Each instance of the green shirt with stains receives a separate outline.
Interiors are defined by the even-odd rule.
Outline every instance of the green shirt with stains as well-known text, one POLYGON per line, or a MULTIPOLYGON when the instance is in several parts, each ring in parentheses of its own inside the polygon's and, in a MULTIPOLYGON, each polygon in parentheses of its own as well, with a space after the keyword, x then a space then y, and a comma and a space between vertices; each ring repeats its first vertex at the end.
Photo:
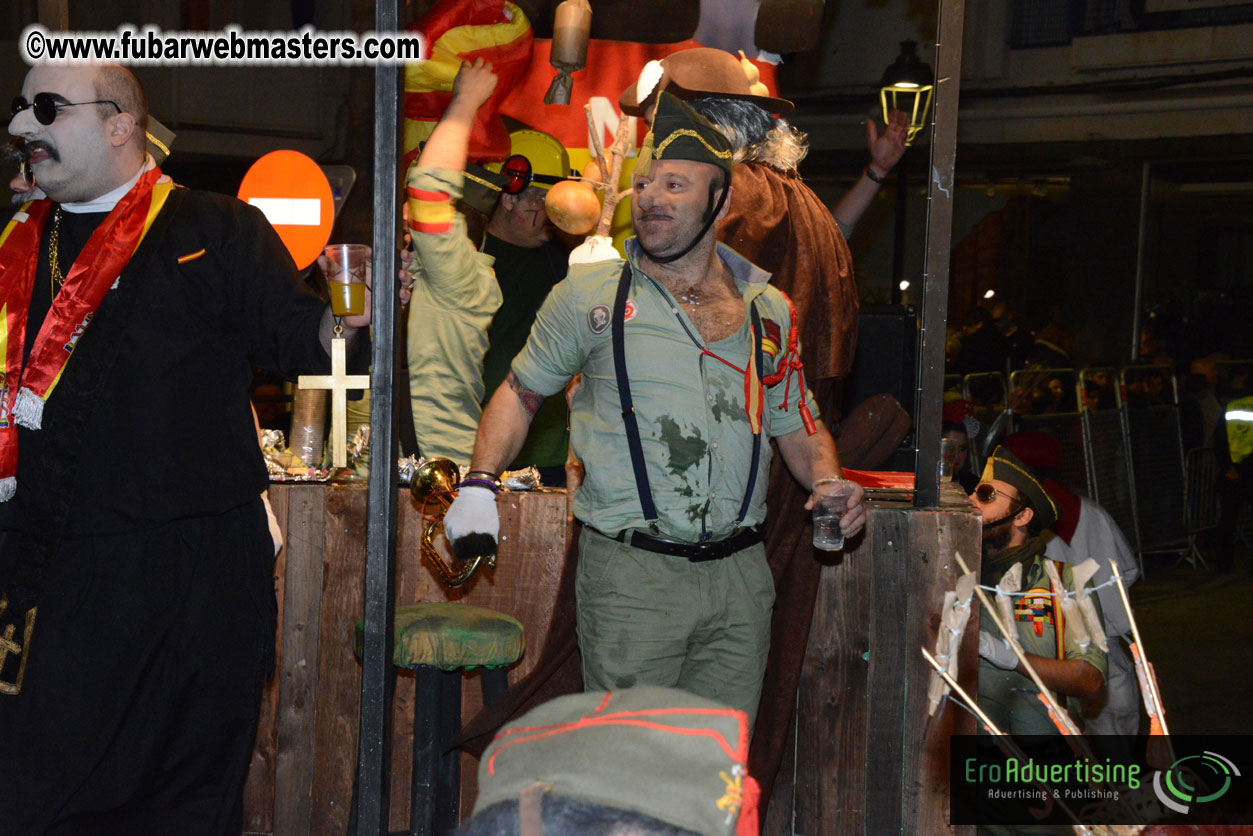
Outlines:
MULTIPOLYGON (((745 405, 745 370, 753 347, 748 318, 733 336, 706 346, 726 363, 701 353, 698 330, 665 289, 638 269, 638 245, 633 238, 626 243, 633 275, 624 330, 626 360, 647 470, 663 536, 688 542, 724 538, 732 532, 747 485, 752 457, 752 434, 745 405)), ((543 304, 525 347, 513 361, 512 370, 523 386, 545 395, 557 395, 576 372, 584 374, 571 411, 571 440, 574 453, 585 464, 585 479, 574 499, 575 514, 585 523, 607 533, 646 526, 629 457, 613 361, 610 321, 623 261, 571 266, 567 279, 556 286, 543 304)), ((720 243, 717 255, 731 272, 747 305, 756 301, 765 332, 780 338, 766 341, 763 376, 773 372, 786 347, 791 320, 787 297, 768 284, 769 275, 720 243)), ((762 427, 767 437, 784 435, 804 427, 797 405, 802 395, 796 375, 789 388, 785 381, 767 389, 762 427)), ((763 523, 771 447, 763 442, 759 456, 759 471, 744 525, 763 523)), ((818 409, 807 389, 803 394, 817 419, 818 409)))

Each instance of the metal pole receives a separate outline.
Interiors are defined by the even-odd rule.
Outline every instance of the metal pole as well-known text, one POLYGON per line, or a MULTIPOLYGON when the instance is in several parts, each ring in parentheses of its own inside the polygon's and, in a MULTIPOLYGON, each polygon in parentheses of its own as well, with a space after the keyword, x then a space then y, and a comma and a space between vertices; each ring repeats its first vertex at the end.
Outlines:
MULTIPOLYGON (((388 833, 390 713, 387 684, 392 660, 393 631, 394 559, 396 544, 397 459, 396 422, 393 393, 393 370, 406 368, 397 358, 395 285, 398 209, 399 116, 400 67, 380 65, 375 67, 375 99, 373 276, 376 291, 372 296, 372 354, 370 424, 371 428, 367 515, 367 542, 358 775, 359 802, 355 836, 381 836, 388 833)), ((391 32, 399 30, 398 0, 377 0, 375 7, 375 32, 391 32)))
POLYGON ((926 247, 924 267, 924 300, 920 331, 917 402, 915 422, 918 451, 915 468, 915 508, 936 507, 939 501, 939 456, 951 238, 955 172, 956 142, 964 12, 964 0, 940 0, 936 58, 936 80, 928 189, 926 247))
POLYGON ((1143 275, 1145 257, 1151 176, 1151 164, 1147 160, 1142 163, 1142 171, 1138 228, 1137 257, 1135 277, 1130 355, 1128 359, 1131 364, 1139 360, 1140 344, 1141 310, 1143 275))

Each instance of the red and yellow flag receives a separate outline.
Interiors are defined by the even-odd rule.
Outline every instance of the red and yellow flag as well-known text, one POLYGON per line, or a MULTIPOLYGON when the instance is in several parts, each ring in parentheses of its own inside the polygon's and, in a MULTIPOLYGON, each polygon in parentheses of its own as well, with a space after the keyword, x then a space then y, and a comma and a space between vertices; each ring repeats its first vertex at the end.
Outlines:
POLYGON ((506 0, 441 0, 410 28, 424 35, 429 59, 406 66, 405 74, 405 105, 403 141, 406 167, 416 158, 420 144, 426 140, 451 100, 452 85, 462 62, 480 57, 491 64, 499 79, 496 91, 479 111, 473 127, 469 150, 469 159, 505 159, 509 152, 509 136, 497 111, 530 61, 533 35, 530 22, 518 6, 506 0))

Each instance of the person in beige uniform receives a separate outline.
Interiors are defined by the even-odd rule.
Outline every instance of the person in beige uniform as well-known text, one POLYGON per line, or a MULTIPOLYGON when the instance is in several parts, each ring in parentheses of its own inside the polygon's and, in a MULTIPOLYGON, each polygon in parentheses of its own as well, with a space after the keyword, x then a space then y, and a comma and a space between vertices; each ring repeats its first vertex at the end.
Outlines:
POLYGON ((422 456, 448 458, 459 464, 468 464, 485 394, 482 363, 488 347, 488 329, 503 298, 492 268, 494 258, 478 250, 467 234, 467 222, 454 205, 463 196, 469 137, 475 115, 495 89, 497 79, 490 67, 480 59, 464 66, 454 81, 452 101, 407 175, 409 226, 415 255, 407 267, 415 276, 408 318, 408 362, 415 431, 422 456))

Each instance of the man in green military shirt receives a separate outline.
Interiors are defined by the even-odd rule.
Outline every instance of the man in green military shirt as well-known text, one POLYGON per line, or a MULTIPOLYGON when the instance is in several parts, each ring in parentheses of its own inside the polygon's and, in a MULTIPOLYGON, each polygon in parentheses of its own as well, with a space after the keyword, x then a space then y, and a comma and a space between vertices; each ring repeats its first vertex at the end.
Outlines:
MULTIPOLYGON (((732 166, 730 144, 714 126, 669 94, 663 94, 633 179, 632 219, 637 237, 627 242, 629 259, 575 266, 544 302, 526 345, 483 413, 469 474, 444 522, 454 550, 473 555, 476 545, 492 549, 499 527, 494 498, 498 473, 513 458, 539 405, 580 372, 583 376, 571 410, 572 447, 587 471, 573 506, 583 524, 577 582, 577 626, 585 688, 605 690, 647 684, 681 688, 755 714, 768 647, 774 591, 762 544, 771 437, 797 480, 808 486, 840 473, 834 442, 825 427, 811 419, 815 407, 800 375, 799 348, 788 299, 767 284, 768 275, 716 241, 712 226, 726 211, 732 166)), ((864 526, 863 490, 855 486, 840 527, 850 537, 864 526)))
MULTIPOLYGON (((1058 695, 1075 699, 1081 708, 1097 703, 1102 695, 1106 672, 1106 654, 1094 642, 1082 647, 1067 633, 1057 595, 1075 593, 1071 565, 1055 563, 1064 589, 1054 589, 1046 571, 1045 541, 1039 536, 1059 518, 1059 507, 1034 473, 1003 445, 994 451, 973 496, 984 521, 981 584, 994 587, 1012 566, 1022 563, 1022 593, 1014 599, 1015 629, 1027 659, 1045 685, 1058 695)), ((978 703, 1003 731, 1013 734, 1044 735, 1057 733, 1030 679, 985 607, 981 615, 978 703)))

